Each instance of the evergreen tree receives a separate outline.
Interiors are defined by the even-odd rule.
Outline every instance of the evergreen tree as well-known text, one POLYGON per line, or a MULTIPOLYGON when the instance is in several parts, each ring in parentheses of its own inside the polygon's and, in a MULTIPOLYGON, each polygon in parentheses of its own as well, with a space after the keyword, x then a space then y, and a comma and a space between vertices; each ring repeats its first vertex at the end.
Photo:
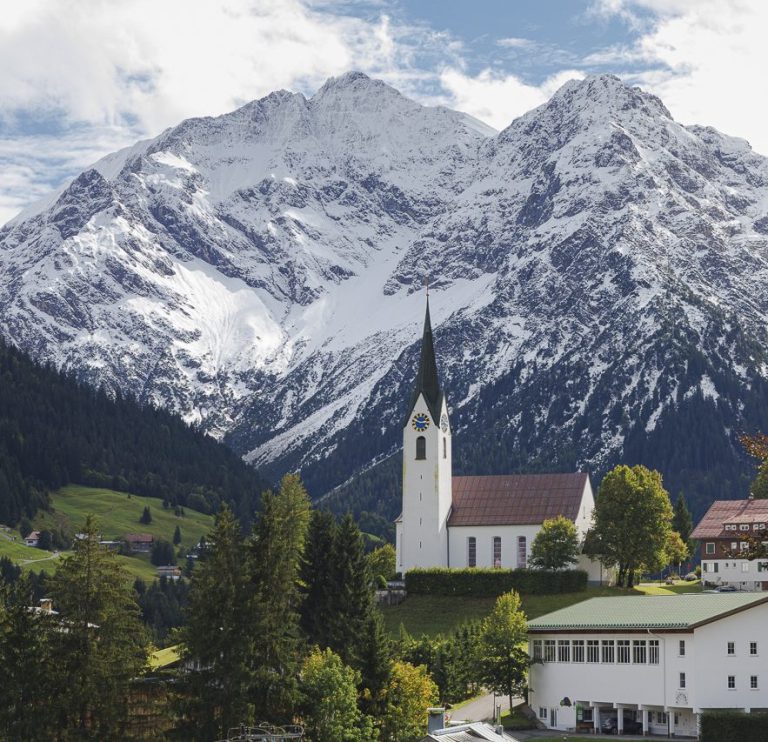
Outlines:
POLYGON ((52 581, 51 594, 67 630, 55 632, 51 665, 62 679, 58 692, 52 700, 59 717, 58 726, 64 737, 75 736, 79 739, 113 739, 122 737, 127 711, 129 683, 143 672, 147 658, 146 633, 139 619, 139 608, 127 574, 114 553, 100 546, 98 532, 93 518, 89 516, 82 531, 85 536, 75 542, 73 555, 62 561, 52 581))
POLYGON ((529 562, 531 566, 547 570, 562 570, 578 561, 579 543, 577 531, 573 521, 561 515, 555 518, 544 520, 541 530, 537 534, 532 544, 529 562))
POLYGON ((207 540, 206 559, 196 566, 192 577, 186 624, 180 632, 183 656, 197 664, 197 670, 185 676, 182 714, 188 722, 181 731, 188 739, 211 740, 224 736, 229 728, 253 720, 248 698, 251 680, 251 638, 249 634, 250 608, 247 602, 248 578, 243 565, 244 544, 238 523, 228 506, 223 506, 216 519, 215 527, 207 540))
POLYGON ((479 640, 479 668, 485 685, 496 693, 508 696, 511 709, 513 696, 523 693, 526 685, 529 662, 526 649, 527 635, 527 621, 522 609, 519 595, 512 591, 499 596, 491 613, 483 622, 479 640))
POLYGON ((176 525, 174 532, 172 541, 173 541, 174 546, 179 546, 182 540, 180 526, 176 525))
POLYGON ((674 513, 672 523, 672 529, 677 532, 687 548, 688 554, 683 560, 687 558, 693 552, 690 536, 693 529, 693 525, 691 513, 689 512, 685 498, 684 493, 680 491, 674 507, 674 513))
POLYGON ((594 515, 594 548, 598 549, 601 561, 608 566, 618 565, 618 586, 633 587, 635 574, 641 567, 663 564, 665 547, 673 513, 668 494, 662 485, 661 475, 642 466, 628 467, 620 464, 607 474, 600 485, 594 515))
POLYGON ((0 739, 38 741, 43 742, 51 739, 56 723, 50 703, 57 691, 51 658, 51 642, 58 628, 53 615, 29 610, 34 602, 34 591, 30 577, 24 577, 11 585, 0 582, 0 666, 3 670, 0 685, 0 739))
POLYGON ((299 569, 304 548, 310 515, 310 501, 298 475, 284 475, 278 494, 267 491, 262 496, 261 511, 249 549, 249 567, 251 583, 251 621, 253 689, 251 697, 258 717, 283 723, 292 717, 298 701, 298 674, 301 660, 300 651, 303 641, 299 625, 300 594, 298 588, 299 569))
POLYGON ((335 598, 333 585, 334 573, 334 554, 337 525, 334 517, 330 512, 323 510, 312 511, 300 572, 300 582, 303 599, 301 605, 301 627, 310 643, 316 644, 322 648, 328 647, 330 643, 329 618, 334 609, 335 598))
POLYGON ((157 566, 176 565, 176 555, 175 550, 169 542, 162 539, 157 539, 153 541, 151 551, 150 560, 153 565, 157 566))
POLYGON ((142 514, 139 519, 139 522, 144 525, 151 524, 152 518, 149 506, 145 506, 143 510, 142 514))
POLYGON ((340 658, 330 650, 315 649, 304 661, 301 675, 302 679, 301 688, 303 697, 304 719, 310 739, 316 742, 372 742, 378 736, 370 718, 362 714, 357 706, 357 691, 356 686, 360 680, 359 673, 343 664, 340 658))
POLYGON ((370 623, 370 619, 374 606, 374 593, 368 569, 361 532, 351 514, 347 514, 339 525, 333 552, 333 589, 334 609, 329 617, 330 647, 341 656, 343 661, 353 667, 360 669, 366 630, 370 623))
POLYGON ((359 658, 361 670, 362 705, 364 711, 377 718, 383 714, 386 700, 386 689, 390 679, 392 662, 392 646, 380 612, 375 608, 371 613, 362 638, 359 658))

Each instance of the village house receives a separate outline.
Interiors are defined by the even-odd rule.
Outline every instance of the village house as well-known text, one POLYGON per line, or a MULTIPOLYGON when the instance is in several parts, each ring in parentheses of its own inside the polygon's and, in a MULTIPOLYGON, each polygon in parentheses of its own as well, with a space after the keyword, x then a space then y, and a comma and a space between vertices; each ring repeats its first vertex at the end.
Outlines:
MULTIPOLYGON (((588 475, 581 472, 568 473, 454 477, 452 473, 452 433, 446 396, 440 385, 435 356, 429 310, 427 303, 418 373, 403 431, 402 511, 396 522, 396 567, 402 574, 413 568, 449 567, 527 568, 531 545, 545 520, 562 515, 573 521, 582 539, 591 525, 594 499, 588 475)), ((599 583, 605 577, 600 564, 582 556, 577 567, 586 570, 590 581, 599 583)))
POLYGON ((157 574, 159 578, 164 577, 175 581, 180 579, 182 572, 180 567, 172 565, 157 566, 157 574))
POLYGON ((724 501, 715 501, 690 535, 700 542, 702 582, 709 585, 730 586, 740 590, 768 590, 768 559, 749 560, 738 556, 748 545, 744 537, 765 537, 768 523, 768 500, 749 498, 744 500, 724 501))
POLYGON ((534 661, 529 676, 529 704, 547 727, 559 730, 614 730, 697 737, 700 713, 709 709, 730 709, 748 712, 768 709, 768 595, 749 593, 724 593, 637 597, 629 596, 594 598, 529 621, 529 652, 534 661))
POLYGON ((136 553, 148 553, 151 551, 154 539, 151 535, 145 534, 126 534, 123 539, 129 551, 136 553))
POLYGON ((33 547, 37 547, 39 543, 40 537, 40 531, 33 531, 24 538, 24 542, 26 546, 33 547))

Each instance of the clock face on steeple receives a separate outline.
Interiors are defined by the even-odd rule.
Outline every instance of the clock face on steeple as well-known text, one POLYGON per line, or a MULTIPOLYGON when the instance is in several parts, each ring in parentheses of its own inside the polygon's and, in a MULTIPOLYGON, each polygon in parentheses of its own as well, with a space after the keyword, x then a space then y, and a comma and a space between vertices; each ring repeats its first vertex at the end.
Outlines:
POLYGON ((411 422, 413 429, 418 432, 422 432, 427 430, 430 424, 430 420, 428 416, 422 413, 417 413, 419 414, 414 415, 411 422))
POLYGON ((447 433, 449 428, 449 423, 448 418, 446 414, 441 415, 440 426, 443 433, 447 433))

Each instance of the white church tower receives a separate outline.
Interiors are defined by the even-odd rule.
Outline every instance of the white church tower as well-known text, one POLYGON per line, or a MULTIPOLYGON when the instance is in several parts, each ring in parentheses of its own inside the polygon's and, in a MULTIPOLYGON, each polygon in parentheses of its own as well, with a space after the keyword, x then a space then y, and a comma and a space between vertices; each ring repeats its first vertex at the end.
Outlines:
POLYGON ((402 573, 416 567, 448 566, 448 539, 447 522, 452 503, 452 479, 451 432, 446 399, 439 382, 427 298, 427 303, 420 359, 416 382, 403 429, 402 513, 396 524, 397 570, 402 573))

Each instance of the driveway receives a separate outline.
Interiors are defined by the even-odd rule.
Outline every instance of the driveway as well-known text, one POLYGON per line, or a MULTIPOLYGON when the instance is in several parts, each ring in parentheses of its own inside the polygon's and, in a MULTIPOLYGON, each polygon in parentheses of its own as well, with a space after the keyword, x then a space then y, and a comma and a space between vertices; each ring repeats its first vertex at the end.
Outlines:
MULTIPOLYGON (((494 694, 488 694, 474 699, 458 709, 449 711, 452 722, 461 721, 493 721, 494 706, 494 694)), ((509 709, 509 702, 507 696, 495 696, 495 701, 497 705, 501 705, 502 714, 509 709)), ((522 702, 522 699, 513 699, 515 704, 522 702)))

